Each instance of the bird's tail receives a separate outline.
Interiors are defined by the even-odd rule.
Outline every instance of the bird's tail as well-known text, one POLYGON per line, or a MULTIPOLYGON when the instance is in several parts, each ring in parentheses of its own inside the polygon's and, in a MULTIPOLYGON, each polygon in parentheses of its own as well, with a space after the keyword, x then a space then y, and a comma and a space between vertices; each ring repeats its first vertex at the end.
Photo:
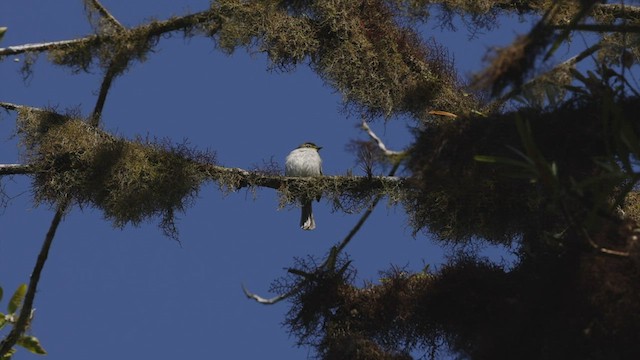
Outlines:
POLYGON ((307 201, 303 203, 302 208, 300 224, 300 227, 304 230, 311 230, 315 229, 315 222, 313 217, 312 208, 312 203, 311 201, 307 201))

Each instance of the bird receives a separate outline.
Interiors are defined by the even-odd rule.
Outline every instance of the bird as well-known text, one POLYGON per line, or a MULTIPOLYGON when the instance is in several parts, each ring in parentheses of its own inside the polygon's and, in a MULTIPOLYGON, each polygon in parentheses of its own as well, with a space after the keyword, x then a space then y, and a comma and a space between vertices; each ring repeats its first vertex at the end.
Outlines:
MULTIPOLYGON (((290 152, 286 158, 285 165, 285 176, 298 177, 310 177, 323 175, 322 170, 322 160, 318 152, 322 148, 311 142, 307 142, 302 144, 290 152)), ((300 223, 300 227, 304 230, 313 230, 316 226, 312 211, 312 199, 305 199, 301 199, 302 209, 300 223)))

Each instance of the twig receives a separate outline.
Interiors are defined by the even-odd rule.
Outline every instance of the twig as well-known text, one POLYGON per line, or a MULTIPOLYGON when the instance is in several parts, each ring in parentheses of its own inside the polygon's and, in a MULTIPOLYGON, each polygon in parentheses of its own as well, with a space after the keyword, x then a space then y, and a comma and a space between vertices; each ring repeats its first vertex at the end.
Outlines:
POLYGON ((268 305, 272 305, 292 296, 293 295, 298 292, 302 285, 302 282, 286 293, 270 298, 265 298, 258 295, 250 292, 243 284, 242 289, 244 293, 247 298, 252 299, 261 304, 268 305))
MULTIPOLYGON (((343 250, 352 239, 366 221, 384 195, 379 193, 374 200, 360 219, 352 229, 347 235, 336 249, 336 256, 343 250)), ((390 177, 394 176, 400 164, 398 160, 394 165, 388 175, 390 177)))
POLYGON ((81 43, 93 41, 99 37, 96 35, 91 35, 86 37, 77 39, 57 41, 41 43, 30 44, 26 44, 14 46, 10 46, 5 48, 0 48, 0 56, 17 55, 28 52, 40 52, 52 50, 71 45, 75 45, 81 43))
POLYGON ((91 0, 91 3, 100 14, 102 16, 105 18, 114 25, 121 30, 125 30, 125 28, 107 9, 97 0, 91 0))
POLYGON ((46 262, 51 245, 56 233, 59 224, 66 210, 68 203, 66 201, 59 204, 58 208, 52 220, 30 278, 28 289, 24 299, 18 319, 10 332, 0 343, 0 358, 6 356, 20 338, 25 332, 32 313, 33 304, 38 284, 42 270, 46 262))
MULTIPOLYGON (((89 35, 85 37, 76 39, 50 42, 12 46, 4 48, 0 48, 0 57, 10 55, 16 55, 28 52, 44 52, 61 48, 68 46, 75 46, 87 42, 91 42, 99 40, 108 39, 116 34, 104 34, 102 35, 89 35)), ((209 21, 215 18, 213 10, 209 10, 174 18, 155 23, 148 36, 156 36, 186 28, 209 21)), ((142 24, 140 27, 132 29, 133 30, 146 26, 142 24)))
POLYGON ((11 103, 4 102, 0 102, 0 107, 4 108, 5 110, 12 111, 18 111, 23 109, 30 108, 30 107, 15 104, 11 103))
POLYGON ((599 245, 595 242, 593 240, 589 234, 588 233, 586 229, 583 228, 581 229, 590 246, 594 249, 604 254, 609 255, 620 257, 627 257, 631 254, 627 251, 622 251, 605 248, 599 245))
POLYGON ((572 57, 557 65, 552 69, 528 81, 518 88, 512 90, 495 101, 495 103, 491 105, 493 106, 502 104, 514 96, 521 92, 522 89, 532 85, 541 78, 550 74, 564 67, 569 67, 573 66, 579 62, 590 56, 602 48, 602 44, 600 42, 593 45, 584 50, 580 53, 572 57))
POLYGON ((382 150, 385 155, 390 157, 395 156, 403 155, 405 153, 403 152, 388 150, 387 148, 383 142, 371 129, 368 125, 364 118, 363 118, 361 126, 376 143, 381 150, 382 150))

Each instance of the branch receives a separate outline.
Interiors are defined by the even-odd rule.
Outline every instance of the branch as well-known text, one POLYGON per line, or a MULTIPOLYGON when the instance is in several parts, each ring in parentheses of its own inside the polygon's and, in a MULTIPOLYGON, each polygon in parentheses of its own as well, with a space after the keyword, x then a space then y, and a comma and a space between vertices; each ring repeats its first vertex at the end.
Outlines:
POLYGON ((258 171, 250 171, 239 168, 231 168, 209 164, 204 164, 203 166, 209 178, 215 181, 232 176, 237 178, 235 183, 230 187, 236 190, 246 187, 260 187, 278 190, 291 187, 308 188, 312 186, 327 189, 340 189, 345 192, 364 187, 371 190, 377 190, 392 187, 409 187, 404 178, 393 176, 378 176, 374 177, 362 176, 347 176, 341 175, 309 177, 290 177, 278 175, 267 175, 258 171))
POLYGON ((512 97, 520 93, 522 89, 532 85, 537 81, 545 76, 547 76, 560 69, 564 67, 571 67, 598 51, 602 48, 602 44, 599 42, 584 50, 580 53, 572 57, 557 65, 550 70, 528 81, 521 86, 513 89, 498 99, 496 101, 492 106, 502 104, 512 97))
MULTIPOLYGON (((366 221, 373 211, 373 210, 377 205, 382 198, 384 194, 379 194, 374 200, 360 219, 352 229, 347 235, 336 249, 337 252, 336 257, 347 245, 359 230, 366 221)), ((395 173, 399 167, 400 162, 396 162, 390 172, 388 176, 392 177, 395 173)))
MULTIPOLYGON (((612 256, 617 257, 629 257, 631 252, 625 251, 615 250, 603 247, 598 244, 593 240, 589 234, 586 229, 582 228, 581 230, 586 239, 589 244, 594 250, 598 251, 603 254, 612 256)), ((631 239, 632 243, 637 241, 637 234, 639 231, 638 229, 634 229, 634 234, 631 239)))
POLYGON ((91 35, 86 37, 77 39, 50 42, 31 44, 26 44, 14 46, 10 46, 5 48, 0 48, 0 56, 16 55, 28 52, 42 52, 56 49, 71 45, 75 45, 87 42, 95 41, 98 37, 97 35, 91 35))
POLYGON ((37 108, 28 107, 28 106, 21 105, 10 103, 4 102, 0 102, 0 107, 1 107, 8 111, 18 111, 22 110, 35 109, 37 110, 37 108))
POLYGON ((636 6, 632 6, 623 4, 597 4, 593 6, 593 12, 598 11, 604 14, 613 16, 614 18, 628 19, 632 20, 640 17, 640 7, 636 6))
MULTIPOLYGON (((50 42, 12 46, 4 48, 0 48, 0 56, 16 55, 28 52, 37 53, 63 48, 71 45, 76 46, 87 42, 91 42, 108 39, 118 34, 102 34, 100 35, 90 35, 76 39, 50 42)), ((153 27, 149 30, 149 36, 158 36, 166 33, 175 31, 210 21, 214 16, 213 10, 209 10, 153 23, 153 27)), ((140 27, 131 29, 132 31, 137 29, 148 25, 141 25, 140 27)))
MULTIPOLYGON (((400 156, 405 154, 405 152, 394 151, 388 150, 384 143, 382 141, 370 128, 363 118, 362 125, 363 128, 368 134, 378 145, 385 155, 391 157, 398 157, 394 162, 393 168, 389 171, 388 177, 394 177, 397 170, 401 162, 400 156)), ((345 238, 337 248, 334 256, 336 259, 340 252, 342 251, 355 235, 366 221, 383 196, 383 194, 378 194, 367 210, 345 238)), ((331 255, 323 265, 326 266, 331 257, 331 255)))
POLYGON ((292 296, 301 288, 301 284, 298 285, 286 293, 276 296, 272 298, 264 298, 256 294, 252 293, 243 285, 242 286, 243 291, 247 298, 252 299, 259 303, 266 305, 272 305, 292 296))
MULTIPOLYGON (((385 194, 378 194, 370 205, 366 211, 340 244, 331 248, 327 257, 323 263, 315 269, 315 273, 320 272, 334 271, 339 255, 362 227, 377 205, 385 194)), ((306 282, 311 281, 312 277, 307 277, 286 293, 272 298, 265 298, 250 292, 243 286, 243 291, 248 298, 256 301, 261 304, 268 305, 273 305, 294 295, 301 289, 306 282)), ((384 144, 380 139, 363 120, 362 127, 377 143, 381 150, 388 156, 398 156, 404 153, 388 150, 384 144)), ((400 165, 402 159, 397 159, 387 178, 395 178, 395 174, 400 165)), ((348 264, 346 264, 340 271, 346 270, 348 264)))
POLYGON ((570 25, 550 25, 549 28, 554 29, 575 31, 598 32, 600 33, 605 32, 635 33, 640 33, 640 25, 635 25, 623 24, 619 25, 613 24, 572 24, 570 25))
POLYGON ((118 72, 116 69, 116 62, 112 61, 104 76, 100 89, 98 97, 89 124, 92 126, 97 127, 99 124, 101 116, 104 106, 108 92, 114 79, 118 72))
POLYGON ((0 176, 9 175, 17 175, 32 174, 37 171, 29 165, 19 164, 0 164, 0 176))
POLYGON ((115 26, 121 30, 125 30, 125 28, 107 9, 97 0, 89 0, 91 1, 91 5, 98 11, 98 13, 110 22, 115 26))
POLYGON ((404 152, 388 150, 384 143, 382 141, 371 129, 363 117, 362 123, 362 127, 368 134, 377 144, 380 149, 382 150, 385 155, 389 157, 402 155, 406 154, 404 152))
MULTIPOLYGON (((598 12, 604 15, 614 16, 614 18, 625 19, 637 19, 640 15, 640 7, 621 4, 595 4, 592 8, 592 12, 598 12)), ((528 1, 512 1, 510 2, 497 4, 496 7, 503 10, 515 10, 522 13, 531 12, 541 12, 541 8, 532 6, 528 1)))
POLYGON ((22 305, 19 317, 11 331, 0 343, 0 358, 4 358, 22 336, 26 330, 29 321, 32 313, 33 304, 37 288, 41 273, 47 259, 50 247, 54 238, 59 224, 67 208, 68 202, 64 202, 59 205, 50 225, 30 278, 29 286, 22 305))

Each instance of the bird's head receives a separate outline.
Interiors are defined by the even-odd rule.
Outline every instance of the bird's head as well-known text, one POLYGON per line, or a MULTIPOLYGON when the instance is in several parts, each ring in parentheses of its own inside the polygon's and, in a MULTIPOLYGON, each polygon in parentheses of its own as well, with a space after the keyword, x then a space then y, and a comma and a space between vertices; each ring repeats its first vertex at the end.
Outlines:
POLYGON ((303 149, 301 148, 309 148, 313 149, 318 150, 322 149, 322 147, 318 146, 315 144, 311 142, 307 142, 302 144, 297 148, 303 149))

